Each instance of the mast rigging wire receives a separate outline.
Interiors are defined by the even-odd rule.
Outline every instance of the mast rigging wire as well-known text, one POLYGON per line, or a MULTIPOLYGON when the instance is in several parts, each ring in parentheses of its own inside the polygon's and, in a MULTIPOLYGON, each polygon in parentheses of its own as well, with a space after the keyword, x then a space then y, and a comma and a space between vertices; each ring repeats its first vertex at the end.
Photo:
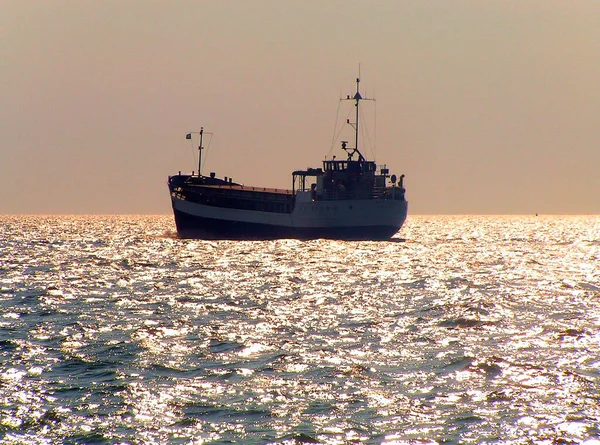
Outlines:
MULTIPOLYGON (((199 142, 197 146, 191 138, 189 140, 192 153, 193 162, 193 166, 198 164, 199 149, 198 148, 199 142)), ((213 136, 213 132, 203 132, 204 135, 209 135, 208 142, 205 151, 206 154, 204 158, 204 162, 207 162, 206 161, 212 140, 213 136)), ((199 132, 193 132, 189 134, 199 134, 199 132)), ((199 176, 202 172, 198 172, 199 176)))
MULTIPOLYGON (((353 109, 351 108, 350 108, 346 116, 344 124, 340 125, 339 130, 336 135, 335 133, 335 128, 334 129, 334 135, 330 149, 327 155, 331 154, 333 150, 335 142, 338 140, 341 133, 343 131, 347 121, 348 121, 349 117, 352 113, 353 109)), ((349 100, 347 99, 340 99, 338 103, 338 112, 336 115, 336 127, 339 119, 339 112, 340 106, 342 101, 349 100)))
POLYGON ((336 136, 336 131, 338 123, 339 117, 339 112, 341 105, 342 98, 338 101, 338 105, 336 113, 336 117, 333 130, 332 139, 331 143, 330 148, 326 156, 327 156, 331 155, 335 143, 338 136, 339 136, 339 132, 336 136))

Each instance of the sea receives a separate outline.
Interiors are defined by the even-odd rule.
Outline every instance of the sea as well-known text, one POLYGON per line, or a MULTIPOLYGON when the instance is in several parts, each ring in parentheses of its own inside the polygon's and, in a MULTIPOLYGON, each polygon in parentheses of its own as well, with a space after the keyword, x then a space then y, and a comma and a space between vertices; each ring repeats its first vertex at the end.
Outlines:
POLYGON ((314 240, 216 241, 178 239, 172 216, 0 216, 0 444, 480 444, 600 444, 600 216, 421 216, 411 216, 398 234, 388 242, 314 240))

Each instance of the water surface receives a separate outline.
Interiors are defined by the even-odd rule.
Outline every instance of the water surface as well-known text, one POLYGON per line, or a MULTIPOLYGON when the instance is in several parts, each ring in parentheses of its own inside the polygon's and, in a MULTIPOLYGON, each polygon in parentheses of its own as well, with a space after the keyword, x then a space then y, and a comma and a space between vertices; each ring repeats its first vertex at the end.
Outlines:
POLYGON ((417 443, 600 443, 600 217, 412 216, 392 242, 293 241, 205 241, 176 239, 172 217, 162 216, 0 216, 0 439, 5 443, 131 443, 334 443, 402 444, 417 443))

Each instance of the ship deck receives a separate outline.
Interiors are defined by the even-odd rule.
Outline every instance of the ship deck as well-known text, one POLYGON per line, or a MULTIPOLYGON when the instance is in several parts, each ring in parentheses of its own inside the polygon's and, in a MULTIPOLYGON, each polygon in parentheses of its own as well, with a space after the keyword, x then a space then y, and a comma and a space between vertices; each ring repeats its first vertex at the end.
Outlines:
POLYGON ((246 191, 277 194, 282 194, 293 195, 293 191, 289 189, 281 189, 261 187, 249 186, 242 185, 238 184, 216 185, 210 185, 204 184, 198 186, 201 187, 216 190, 223 190, 246 191))

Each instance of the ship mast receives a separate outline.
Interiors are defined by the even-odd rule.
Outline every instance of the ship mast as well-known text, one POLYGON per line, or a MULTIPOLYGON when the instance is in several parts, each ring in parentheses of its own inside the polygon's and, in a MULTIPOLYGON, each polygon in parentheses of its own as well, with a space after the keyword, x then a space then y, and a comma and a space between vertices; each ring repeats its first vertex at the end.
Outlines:
POLYGON ((198 169, 198 176, 200 179, 201 173, 201 161, 202 155, 201 157, 203 146, 202 148, 203 134, 203 127, 201 127, 201 129, 199 133, 200 137, 199 141, 199 145, 198 150, 199 150, 198 169))
POLYGON ((350 122, 350 119, 347 119, 347 123, 351 125, 354 129, 355 133, 355 145, 353 150, 351 153, 347 150, 351 150, 350 148, 346 148, 345 143, 342 145, 344 150, 348 151, 349 155, 349 159, 351 159, 354 153, 357 153, 359 157, 359 161, 364 161, 365 159, 361 152, 359 150, 359 139, 360 105, 360 100, 375 100, 373 99, 366 99, 361 96, 359 89, 360 79, 358 76, 356 79, 356 92, 354 96, 347 95, 346 100, 355 100, 355 122, 350 122))
POLYGON ((359 101, 363 98, 360 94, 359 89, 360 78, 356 77, 356 93, 353 98, 356 102, 355 105, 356 111, 355 130, 355 147, 356 151, 360 153, 358 150, 359 132, 359 101))

